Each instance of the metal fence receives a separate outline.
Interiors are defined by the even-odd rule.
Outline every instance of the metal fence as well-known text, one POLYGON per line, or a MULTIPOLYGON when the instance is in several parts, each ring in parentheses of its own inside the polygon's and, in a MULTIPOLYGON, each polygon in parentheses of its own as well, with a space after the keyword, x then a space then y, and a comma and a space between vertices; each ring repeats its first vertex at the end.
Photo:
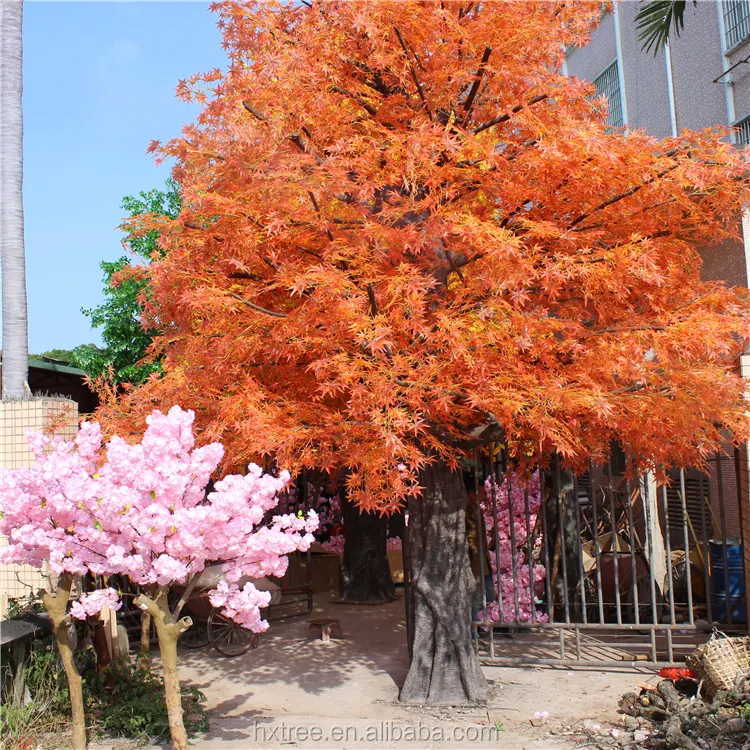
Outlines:
POLYGON ((652 475, 629 478, 624 456, 614 455, 605 466, 590 465, 588 471, 577 476, 563 470, 558 459, 546 472, 537 472, 525 482, 509 470, 502 453, 489 452, 494 461, 475 460, 473 493, 468 520, 470 548, 478 580, 472 619, 473 637, 481 660, 493 664, 535 664, 618 665, 639 662, 663 665, 679 662, 694 646, 699 631, 747 629, 746 608, 737 482, 732 456, 716 455, 706 472, 673 470, 667 483, 657 484, 652 475))

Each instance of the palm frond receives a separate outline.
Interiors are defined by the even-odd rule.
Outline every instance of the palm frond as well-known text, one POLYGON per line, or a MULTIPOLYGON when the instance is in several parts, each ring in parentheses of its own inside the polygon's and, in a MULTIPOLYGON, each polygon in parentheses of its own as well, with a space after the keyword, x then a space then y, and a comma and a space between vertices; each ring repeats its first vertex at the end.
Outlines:
MULTIPOLYGON (((641 6, 636 16, 636 26, 639 32, 638 38, 642 43, 642 49, 647 52, 653 49, 654 55, 668 43, 672 28, 678 38, 684 28, 684 16, 686 8, 686 0, 640 0, 641 6)), ((693 0, 693 4, 697 6, 697 0, 693 0)))

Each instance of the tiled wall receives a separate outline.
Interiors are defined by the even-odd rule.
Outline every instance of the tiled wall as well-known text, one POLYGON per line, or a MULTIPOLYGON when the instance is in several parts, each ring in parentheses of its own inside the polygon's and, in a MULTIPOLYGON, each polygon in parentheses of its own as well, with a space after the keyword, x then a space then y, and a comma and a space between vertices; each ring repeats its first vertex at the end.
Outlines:
MULTIPOLYGON (((15 401, 0 401, 0 467, 13 469, 33 465, 35 456, 30 452, 25 436, 27 429, 54 434, 63 437, 72 437, 76 434, 78 422, 77 403, 66 399, 52 397, 15 401)), ((24 565, 0 565, 0 619, 6 616, 8 599, 27 596, 33 588, 35 592, 49 584, 45 572, 24 565)), ((6 543, 6 537, 0 537, 0 546, 6 543)))

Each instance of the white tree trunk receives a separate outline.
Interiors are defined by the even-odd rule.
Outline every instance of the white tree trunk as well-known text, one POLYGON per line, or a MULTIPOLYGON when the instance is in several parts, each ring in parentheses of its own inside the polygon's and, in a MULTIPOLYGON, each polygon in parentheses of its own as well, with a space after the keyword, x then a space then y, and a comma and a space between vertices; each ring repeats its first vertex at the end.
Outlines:
POLYGON ((3 398, 22 398, 25 394, 24 384, 28 377, 28 329, 25 266, 23 202, 22 188, 23 180, 22 53, 22 0, 0 0, 0 260, 2 272, 2 346, 3 353, 2 390, 3 398))

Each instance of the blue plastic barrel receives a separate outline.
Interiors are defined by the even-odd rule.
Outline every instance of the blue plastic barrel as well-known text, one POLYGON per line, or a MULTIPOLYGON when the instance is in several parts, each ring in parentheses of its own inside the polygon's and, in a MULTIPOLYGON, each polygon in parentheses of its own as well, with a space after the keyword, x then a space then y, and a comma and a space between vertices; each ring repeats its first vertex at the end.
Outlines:
POLYGON ((741 545, 733 540, 729 540, 725 543, 721 541, 711 540, 710 546, 712 599, 713 605, 712 617, 717 622, 728 623, 728 613, 727 599, 731 608, 732 623, 747 623, 746 597, 742 549, 741 545), (724 572, 724 549, 726 549, 727 577, 724 572))

